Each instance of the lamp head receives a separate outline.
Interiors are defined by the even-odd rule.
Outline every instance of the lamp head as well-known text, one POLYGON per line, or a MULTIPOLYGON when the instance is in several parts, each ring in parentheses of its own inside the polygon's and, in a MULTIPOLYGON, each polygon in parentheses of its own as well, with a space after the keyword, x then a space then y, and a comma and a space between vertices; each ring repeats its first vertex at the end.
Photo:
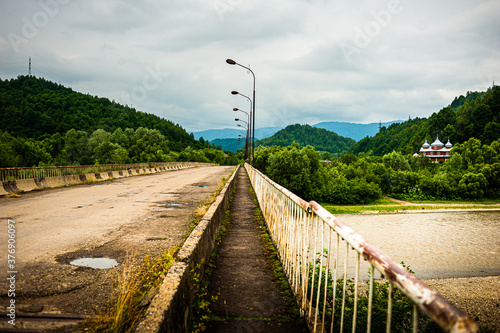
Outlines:
POLYGON ((231 65, 235 65, 237 63, 235 61, 231 59, 227 59, 226 62, 227 63, 231 65))
POLYGON ((237 91, 231 91, 231 94, 236 95, 240 93, 237 91))
POLYGON ((233 111, 239 111, 239 109, 237 108, 233 108, 233 111))

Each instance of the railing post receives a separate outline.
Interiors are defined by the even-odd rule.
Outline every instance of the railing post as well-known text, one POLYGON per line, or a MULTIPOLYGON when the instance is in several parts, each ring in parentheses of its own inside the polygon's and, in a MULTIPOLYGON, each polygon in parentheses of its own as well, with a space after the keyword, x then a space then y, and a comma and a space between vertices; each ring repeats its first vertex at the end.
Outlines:
POLYGON ((389 293, 386 328, 389 333, 392 327, 393 285, 414 303, 413 330, 418 329, 418 307, 445 330, 451 332, 467 332, 474 333, 478 331, 478 326, 472 318, 454 307, 401 266, 392 260, 315 202, 307 203, 286 189, 277 184, 249 165, 244 164, 253 187, 271 236, 283 265, 284 272, 287 277, 298 302, 302 314, 305 315, 311 328, 315 331, 326 331, 326 320, 329 319, 330 332, 336 331, 340 325, 340 332, 352 317, 352 333, 358 330, 358 320, 361 315, 366 316, 366 328, 369 333, 373 328, 374 285, 375 268, 389 281, 389 293), (359 276, 361 258, 367 260, 370 265, 368 300, 368 308, 360 312, 362 308, 358 306, 359 276), (335 312, 340 266, 340 242, 341 238, 345 253, 343 264, 341 304, 340 323, 335 312), (353 296, 347 292, 350 252, 351 248, 355 256, 353 296), (323 259, 324 237, 329 234, 327 261, 325 266, 323 259), (351 317, 346 317, 347 303, 348 296, 353 298, 349 300, 352 313, 351 317), (332 232, 336 238, 335 250, 331 249, 332 232), (327 303, 331 310, 331 318, 326 317, 327 303), (331 292, 327 295, 330 275, 332 279, 331 292), (320 298, 320 291, 324 291, 324 298, 320 298), (329 268, 332 260, 333 272, 329 268), (315 258, 318 252, 321 258, 315 258), (321 325, 317 326, 320 319, 321 325))

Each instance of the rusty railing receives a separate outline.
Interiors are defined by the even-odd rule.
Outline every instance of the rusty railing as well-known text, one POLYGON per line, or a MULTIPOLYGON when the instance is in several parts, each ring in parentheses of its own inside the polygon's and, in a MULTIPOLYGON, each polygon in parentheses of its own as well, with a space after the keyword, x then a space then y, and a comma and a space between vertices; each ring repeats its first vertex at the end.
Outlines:
POLYGON ((154 169, 163 169, 167 170, 172 169, 178 169, 197 166, 215 165, 210 163, 188 162, 155 162, 153 163, 116 164, 93 165, 67 166, 28 167, 8 168, 0 168, 0 181, 7 181, 24 179, 41 178, 72 175, 80 175, 92 173, 96 173, 129 170, 154 169))
POLYGON ((448 332, 478 332, 478 326, 472 318, 455 307, 399 264, 395 262, 368 242, 359 234, 344 224, 314 201, 308 203, 283 187, 274 182, 247 163, 245 167, 248 173, 271 237, 279 255, 283 268, 302 313, 306 318, 312 332, 329 332, 392 331, 409 331, 418 332, 419 323, 429 325, 432 321, 448 332), (410 323, 402 329, 400 325, 401 316, 396 307, 399 301, 398 297, 411 300, 409 308, 404 310, 410 323), (360 276, 360 265, 366 265, 368 273, 364 292, 360 276), (388 289, 385 295, 385 303, 380 301, 380 287, 384 282, 388 289), (424 316, 419 319, 419 310, 424 312, 431 321, 424 316), (377 271, 382 279, 376 279, 377 271), (380 304, 384 304, 382 315, 380 304))

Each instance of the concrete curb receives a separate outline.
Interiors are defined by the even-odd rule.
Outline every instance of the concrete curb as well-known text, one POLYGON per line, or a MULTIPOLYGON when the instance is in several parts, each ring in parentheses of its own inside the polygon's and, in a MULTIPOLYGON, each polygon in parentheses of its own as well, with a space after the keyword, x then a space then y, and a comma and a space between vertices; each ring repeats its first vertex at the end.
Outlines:
POLYGON ((194 285, 192 277, 196 276, 201 279, 214 247, 216 238, 220 231, 221 225, 229 205, 229 201, 234 188, 240 166, 239 165, 203 218, 191 233, 177 255, 177 261, 170 269, 147 311, 145 319, 139 324, 136 333, 155 332, 188 332, 192 316, 192 303, 194 299, 194 285))
POLYGON ((171 167, 163 167, 143 169, 134 169, 96 173, 92 173, 80 175, 54 176, 55 177, 36 178, 6 181, 1 182, 0 187, 0 196, 1 196, 13 193, 26 192, 43 189, 61 187, 69 185, 74 185, 83 184, 89 182, 95 182, 102 181, 114 178, 122 178, 132 176, 158 173, 172 170, 176 170, 194 167, 198 165, 188 166, 182 166, 176 165, 171 167))

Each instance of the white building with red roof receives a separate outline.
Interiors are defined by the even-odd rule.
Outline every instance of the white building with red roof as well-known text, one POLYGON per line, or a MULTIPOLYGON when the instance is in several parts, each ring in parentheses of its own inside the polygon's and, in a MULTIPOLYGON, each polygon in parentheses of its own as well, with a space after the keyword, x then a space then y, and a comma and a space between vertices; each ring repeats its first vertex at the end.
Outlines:
POLYGON ((451 157, 450 152, 453 146, 449 140, 445 145, 437 137, 435 141, 429 145, 426 140, 419 152, 421 156, 422 155, 426 156, 430 158, 432 162, 443 162, 451 157))

